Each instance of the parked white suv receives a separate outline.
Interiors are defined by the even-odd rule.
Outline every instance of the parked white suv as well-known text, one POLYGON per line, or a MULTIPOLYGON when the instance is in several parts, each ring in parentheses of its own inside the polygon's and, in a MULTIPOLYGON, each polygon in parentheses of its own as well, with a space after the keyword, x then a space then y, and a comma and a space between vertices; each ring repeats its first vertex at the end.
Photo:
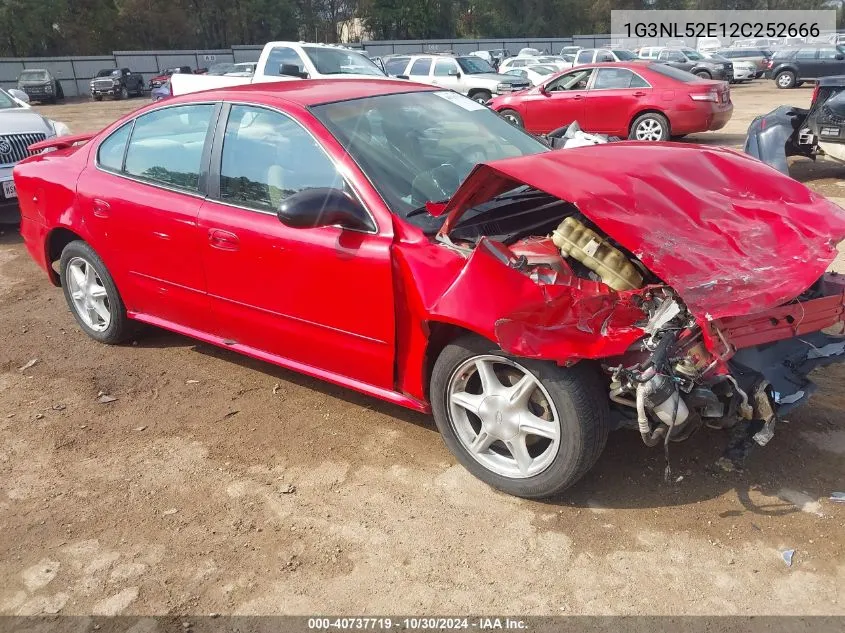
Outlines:
POLYGON ((397 74, 422 83, 431 84, 461 93, 478 102, 485 103, 494 96, 513 93, 531 87, 530 81, 522 77, 500 74, 487 62, 478 56, 411 55, 403 73, 397 74))

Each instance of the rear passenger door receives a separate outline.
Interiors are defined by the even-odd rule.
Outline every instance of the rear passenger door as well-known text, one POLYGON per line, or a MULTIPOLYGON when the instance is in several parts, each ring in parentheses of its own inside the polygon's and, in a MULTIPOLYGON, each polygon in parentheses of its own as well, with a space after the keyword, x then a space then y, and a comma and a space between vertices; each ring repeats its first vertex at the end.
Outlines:
POLYGON ((276 216, 280 206, 288 196, 308 188, 337 188, 358 196, 326 151, 300 123, 279 111, 258 106, 233 104, 224 108, 212 151, 208 199, 200 211, 200 232, 204 240, 202 255, 211 305, 220 327, 220 336, 240 351, 278 361, 284 359, 297 370, 329 372, 388 389, 393 387, 395 328, 391 260, 392 226, 378 227, 374 219, 367 231, 330 226, 297 229, 283 225, 276 216))
POLYGON ((629 126, 635 113, 647 105, 653 89, 640 75, 625 68, 598 68, 591 88, 587 94, 584 122, 581 127, 587 131, 623 136, 627 136, 629 126))
POLYGON ((220 107, 216 103, 165 106, 142 115, 113 132, 92 151, 92 164, 82 172, 77 184, 78 199, 92 243, 113 273, 128 310, 161 321, 204 331, 212 328, 208 319, 206 287, 201 261, 204 240, 197 227, 198 213, 204 197, 212 131, 220 107))
POLYGON ((807 48, 805 49, 799 49, 795 54, 793 59, 798 67, 798 79, 810 79, 820 77, 820 63, 818 57, 818 48, 807 48))

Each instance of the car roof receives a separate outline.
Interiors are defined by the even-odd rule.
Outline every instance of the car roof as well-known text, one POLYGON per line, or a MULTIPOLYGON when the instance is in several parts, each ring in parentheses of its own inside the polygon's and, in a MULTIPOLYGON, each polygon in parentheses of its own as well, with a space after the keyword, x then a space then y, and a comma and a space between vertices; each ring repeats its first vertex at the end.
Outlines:
POLYGON ((845 75, 837 75, 835 76, 831 76, 820 78, 818 80, 818 86, 845 86, 845 75))
POLYGON ((178 100, 184 102, 190 102, 217 98, 231 100, 242 99, 248 97, 258 103, 270 104, 280 102, 286 102, 306 107, 326 103, 356 99, 373 96, 414 92, 433 91, 434 87, 405 80, 386 79, 334 79, 294 80, 265 83, 247 84, 192 93, 173 98, 167 103, 174 103, 178 100))

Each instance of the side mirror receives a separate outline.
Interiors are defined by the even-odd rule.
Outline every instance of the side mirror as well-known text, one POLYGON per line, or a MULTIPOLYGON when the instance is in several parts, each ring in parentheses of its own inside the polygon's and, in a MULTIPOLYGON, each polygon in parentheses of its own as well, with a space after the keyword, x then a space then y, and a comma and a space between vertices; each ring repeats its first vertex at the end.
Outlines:
POLYGON ((313 188, 304 190, 287 197, 281 204, 276 216, 281 223, 292 228, 312 228, 335 225, 339 225, 345 228, 364 230, 372 230, 372 225, 368 214, 359 201, 340 189, 332 188, 313 188))
POLYGON ((280 64, 280 75, 285 76, 290 76, 299 78, 304 79, 308 78, 308 73, 301 72, 298 66, 294 64, 280 64))
POLYGON ((14 98, 18 100, 26 103, 30 103, 30 99, 27 93, 23 91, 16 88, 14 88, 7 90, 14 98))
POLYGON ((549 95, 549 91, 547 85, 545 84, 540 84, 539 87, 539 92, 544 95, 547 96, 549 95))
POLYGON ((409 80, 410 78, 409 76, 404 74, 399 74, 401 75, 396 75, 395 79, 396 78, 398 79, 409 80))
POLYGON ((448 75, 451 76, 455 77, 460 78, 461 74, 458 70, 453 70, 455 69, 448 71, 448 75))

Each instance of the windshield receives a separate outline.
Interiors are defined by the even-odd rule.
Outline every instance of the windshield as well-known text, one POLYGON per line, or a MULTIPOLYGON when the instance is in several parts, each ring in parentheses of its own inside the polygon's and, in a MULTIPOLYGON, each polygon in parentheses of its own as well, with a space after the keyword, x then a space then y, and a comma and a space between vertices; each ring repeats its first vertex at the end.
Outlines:
POLYGON ((303 50, 310 59, 319 73, 323 75, 342 74, 356 74, 363 75, 384 76, 382 70, 368 58, 356 52, 342 49, 307 46, 302 46, 303 50))
POLYGON ((22 107, 19 103, 12 98, 10 94, 0 88, 0 110, 16 108, 22 107))
POLYGON ((496 73, 496 70, 487 62, 481 58, 475 57, 459 57, 457 61, 464 73, 469 74, 496 73))
POLYGON ((630 51, 623 49, 615 49, 611 52, 613 52, 617 59, 621 61, 629 61, 638 59, 637 55, 630 51))
POLYGON ((541 142, 507 122, 485 106, 454 92, 418 92, 384 95, 314 106, 310 109, 353 157, 394 213, 404 217, 429 202, 449 199, 476 164, 499 159, 539 153, 548 150, 541 142))
POLYGON ((225 63, 218 63, 211 66, 207 74, 217 76, 221 75, 238 70, 238 69, 234 63, 223 62, 225 63))
POLYGON ((48 76, 47 71, 43 70, 31 70, 29 71, 23 71, 20 75, 19 79, 26 81, 48 81, 48 76))

